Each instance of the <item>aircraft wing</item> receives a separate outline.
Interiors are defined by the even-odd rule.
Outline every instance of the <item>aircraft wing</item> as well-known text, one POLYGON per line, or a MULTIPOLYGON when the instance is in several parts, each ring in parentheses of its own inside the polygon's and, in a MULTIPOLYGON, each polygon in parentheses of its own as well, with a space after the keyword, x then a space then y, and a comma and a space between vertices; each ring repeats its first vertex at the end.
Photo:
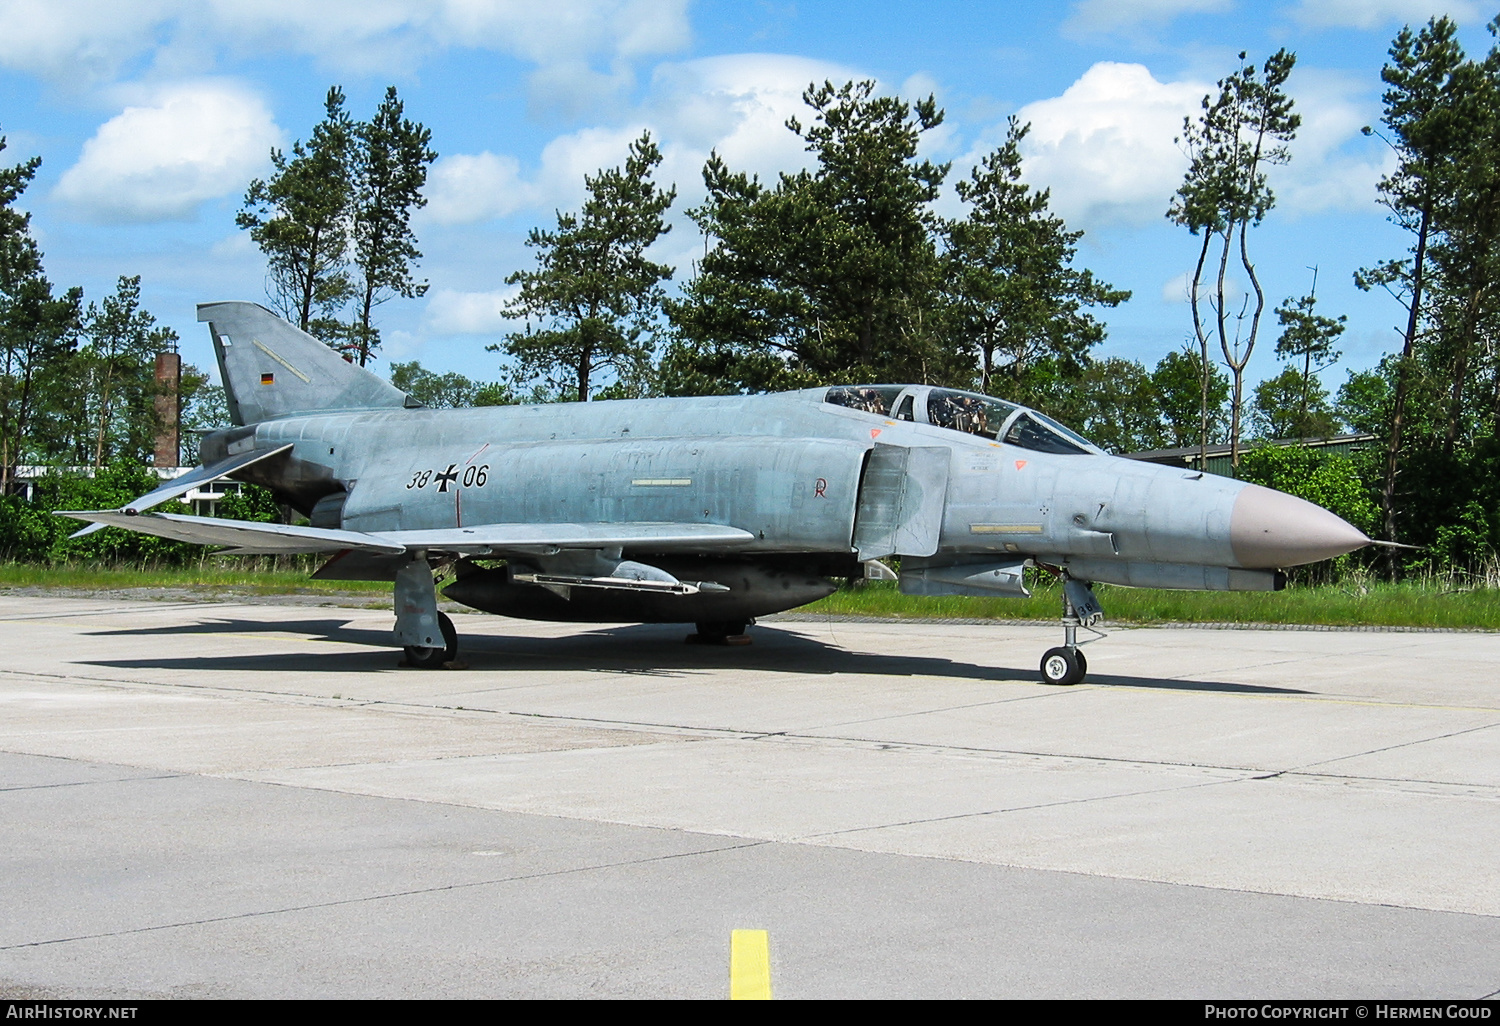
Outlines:
POLYGON ((229 546, 234 553, 280 553, 354 551, 391 555, 417 550, 470 555, 503 555, 509 553, 546 553, 558 550, 645 546, 657 551, 691 550, 739 545, 754 539, 750 532, 722 525, 690 523, 496 524, 444 529, 377 532, 363 532, 169 514, 131 515, 120 510, 98 511, 59 511, 60 515, 195 544, 229 546))
MULTIPOLYGON (((126 504, 119 512, 133 515, 143 512, 171 499, 185 494, 198 486, 212 482, 261 461, 288 451, 293 448, 292 442, 276 448, 257 450, 234 454, 212 464, 197 467, 161 487, 126 504)), ((70 536, 75 538, 86 536, 109 525, 102 521, 97 521, 70 536)))

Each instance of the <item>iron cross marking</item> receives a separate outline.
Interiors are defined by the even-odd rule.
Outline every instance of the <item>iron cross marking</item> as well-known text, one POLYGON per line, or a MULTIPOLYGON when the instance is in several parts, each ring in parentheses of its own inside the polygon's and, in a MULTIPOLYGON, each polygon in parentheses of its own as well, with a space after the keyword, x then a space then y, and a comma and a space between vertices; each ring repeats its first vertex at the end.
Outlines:
POLYGON ((456 482, 459 476, 456 470, 456 464, 450 464, 446 471, 436 475, 435 480, 439 485, 439 492, 447 493, 449 484, 456 482))

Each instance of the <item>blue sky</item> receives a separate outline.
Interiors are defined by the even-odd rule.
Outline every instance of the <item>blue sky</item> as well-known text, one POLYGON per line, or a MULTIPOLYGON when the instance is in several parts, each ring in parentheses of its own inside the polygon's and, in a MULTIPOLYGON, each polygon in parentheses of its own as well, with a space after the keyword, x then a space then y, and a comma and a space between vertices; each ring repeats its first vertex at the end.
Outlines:
MULTIPOLYGON (((1186 161, 1172 140, 1217 79, 1235 70, 1239 50, 1258 60, 1283 45, 1299 56, 1290 89, 1305 120, 1289 165, 1272 173, 1279 204, 1250 242, 1271 305, 1306 291, 1316 265, 1321 312, 1349 316, 1343 362, 1324 376, 1332 386, 1392 348, 1403 312, 1391 298, 1354 289, 1353 270, 1402 253, 1406 243, 1376 203, 1375 182, 1391 160, 1388 148, 1358 131, 1380 119, 1380 69, 1396 30, 1444 12, 1458 21, 1471 55, 1489 48, 1488 11, 1469 0, 1280 0, 1080 0, 1068 3, 782 3, 765 0, 327 0, 0 0, 0 132, 7 136, 6 165, 37 154, 45 161, 26 199, 52 280, 100 299, 120 274, 142 274, 146 306, 182 335, 185 359, 211 366, 206 330, 193 320, 197 301, 265 298, 263 261, 233 220, 250 178, 268 173, 268 150, 308 135, 330 84, 343 85, 354 117, 368 117, 389 83, 397 86, 411 116, 430 127, 439 157, 417 223, 429 295, 379 309, 387 356, 488 379, 499 375, 498 356, 484 351, 511 327, 499 314, 507 275, 529 263, 525 232, 581 200, 584 174, 622 161, 628 141, 649 127, 666 154, 661 176, 679 187, 674 229, 657 248, 684 278, 703 241, 682 212, 700 197, 702 159, 716 147, 731 165, 769 175, 799 166, 805 155, 782 125, 810 80, 870 78, 903 97, 935 93, 948 118, 927 140, 928 156, 953 162, 950 186, 1002 138, 1007 115, 1031 122, 1025 173, 1084 236, 1077 261, 1134 298, 1104 316, 1110 336, 1097 353, 1155 362, 1191 330, 1181 283, 1196 253, 1193 239, 1163 218, 1186 161)), ((1273 317, 1249 368, 1252 380, 1276 373, 1273 317)), ((959 212, 950 190, 943 212, 959 212)))

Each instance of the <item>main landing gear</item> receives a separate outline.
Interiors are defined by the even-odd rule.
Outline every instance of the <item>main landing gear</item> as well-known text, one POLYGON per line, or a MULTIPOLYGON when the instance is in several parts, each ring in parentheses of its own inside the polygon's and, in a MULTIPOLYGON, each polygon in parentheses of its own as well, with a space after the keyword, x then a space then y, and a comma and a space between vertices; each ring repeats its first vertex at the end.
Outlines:
POLYGON ((424 552, 417 552, 411 562, 398 572, 395 584, 396 640, 403 648, 408 666, 424 669, 441 669, 455 661, 458 654, 458 642, 456 630, 450 618, 437 610, 435 579, 424 552))
POLYGON ((443 644, 433 647, 408 645, 403 647, 408 665, 422 669, 439 669, 456 660, 458 651, 458 641, 455 627, 450 617, 438 611, 437 616, 443 644))
POLYGON ((1083 682, 1087 672, 1087 659, 1078 644, 1076 635, 1078 627, 1091 628, 1103 619, 1103 612, 1089 582, 1080 581, 1064 576, 1063 581, 1063 620, 1065 639, 1064 646, 1049 649, 1042 658, 1040 667, 1044 682, 1059 685, 1073 685, 1083 682))
POLYGON ((747 645, 751 643, 745 632, 751 621, 728 621, 699 622, 695 624, 697 633, 687 636, 685 640, 687 644, 715 645, 747 645))

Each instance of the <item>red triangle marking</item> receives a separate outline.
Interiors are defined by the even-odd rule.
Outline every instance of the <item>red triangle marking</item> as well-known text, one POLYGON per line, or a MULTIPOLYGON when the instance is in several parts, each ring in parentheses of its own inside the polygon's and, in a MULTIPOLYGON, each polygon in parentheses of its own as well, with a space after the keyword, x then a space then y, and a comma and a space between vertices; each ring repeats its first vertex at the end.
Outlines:
POLYGON ((1015 466, 1017 470, 1021 470, 1026 466, 1028 461, 1024 460, 1015 460, 1015 466))
POLYGON ((881 433, 882 429, 871 429, 870 434, 871 438, 874 439, 881 433))

